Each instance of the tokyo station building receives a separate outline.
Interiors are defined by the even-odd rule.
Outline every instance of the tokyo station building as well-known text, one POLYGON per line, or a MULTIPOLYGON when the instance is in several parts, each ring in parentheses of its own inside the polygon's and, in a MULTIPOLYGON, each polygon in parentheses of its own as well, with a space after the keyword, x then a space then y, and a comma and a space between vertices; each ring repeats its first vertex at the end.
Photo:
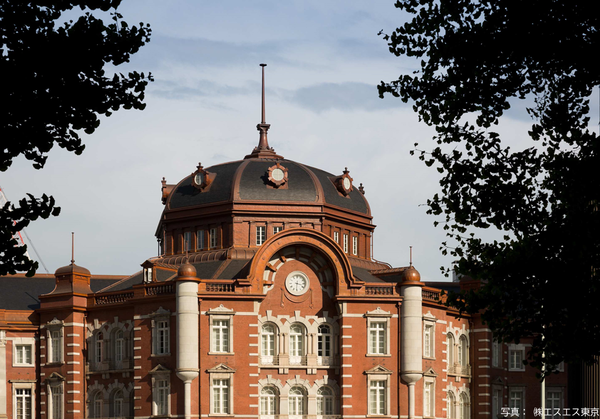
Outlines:
MULTIPOLYGON (((241 160, 204 168, 201 163, 177 184, 162 183, 163 210, 156 232, 161 254, 143 261, 140 271, 130 276, 101 276, 73 263, 58 269, 54 275, 0 277, 0 418, 31 419, 214 417, 278 419, 417 418, 494 419, 507 416, 534 417, 534 409, 541 407, 540 386, 534 370, 522 364, 529 344, 498 344, 477 316, 464 316, 440 303, 441 290, 478 286, 475 281, 423 283, 415 266, 394 267, 372 259, 373 216, 363 188, 347 169, 334 174, 281 157, 268 145, 263 93, 263 119, 259 126, 259 145, 241 160)), ((568 408, 566 366, 546 380, 546 408, 568 408)))

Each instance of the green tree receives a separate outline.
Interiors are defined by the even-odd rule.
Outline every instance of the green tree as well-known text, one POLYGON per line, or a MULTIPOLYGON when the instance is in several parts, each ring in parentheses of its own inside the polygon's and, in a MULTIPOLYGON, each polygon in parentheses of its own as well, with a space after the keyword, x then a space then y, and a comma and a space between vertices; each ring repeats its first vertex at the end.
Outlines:
MULTIPOLYGON (((0 171, 7 171, 16 156, 22 155, 33 162, 35 169, 41 169, 44 165, 49 151, 54 144, 80 155, 84 149, 80 133, 92 134, 100 124, 99 115, 109 116, 122 107, 126 109, 144 109, 144 89, 153 76, 131 71, 126 75, 119 73, 106 76, 105 65, 118 66, 129 61, 132 54, 149 41, 151 32, 149 25, 129 26, 116 10, 122 0, 45 0, 29 1, 7 0, 0 3, 0 39, 1 47, 0 70, 4 80, 0 85, 0 97, 6 106, 0 117, 0 171), (82 11, 76 20, 66 20, 64 15, 73 16, 77 7, 82 11), (109 23, 96 16, 110 12, 109 23)), ((21 230, 36 218, 59 214, 60 208, 56 207, 54 199, 45 195, 40 199, 29 195, 15 206, 8 203, 0 210, 0 275, 24 271, 33 276, 39 264, 26 258, 24 248, 15 247, 14 233, 21 230)))
POLYGON ((598 4, 592 0, 478 0, 399 0, 395 6, 410 14, 410 20, 385 37, 392 54, 420 59, 420 69, 379 86, 380 97, 387 93, 412 103, 422 122, 436 128, 432 149, 413 149, 428 166, 435 166, 441 174, 441 192, 428 200, 428 213, 438 217, 450 240, 442 244, 441 250, 457 258, 457 272, 483 281, 479 290, 449 295, 449 302, 465 312, 482 312, 482 317, 499 339, 509 343, 529 336, 535 339, 527 360, 535 367, 541 368, 543 352, 547 363, 555 365, 562 360, 590 362, 600 351, 600 277, 595 267, 600 268, 600 213, 597 205, 600 200, 600 140, 589 126, 589 99, 594 87, 600 84, 597 57, 600 45, 598 4), (511 150, 495 128, 504 113, 522 100, 531 119, 531 128, 523 135, 531 141, 511 150), (483 240, 481 230, 494 227, 500 233, 497 240, 483 240))

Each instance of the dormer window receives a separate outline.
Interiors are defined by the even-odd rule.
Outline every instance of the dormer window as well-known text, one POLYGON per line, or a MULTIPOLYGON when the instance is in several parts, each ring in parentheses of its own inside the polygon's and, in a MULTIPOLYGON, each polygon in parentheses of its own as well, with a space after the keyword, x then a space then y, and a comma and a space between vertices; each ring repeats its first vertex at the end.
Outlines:
POLYGON ((143 277, 144 283, 151 283, 153 280, 153 269, 151 268, 144 268, 143 271, 143 277))

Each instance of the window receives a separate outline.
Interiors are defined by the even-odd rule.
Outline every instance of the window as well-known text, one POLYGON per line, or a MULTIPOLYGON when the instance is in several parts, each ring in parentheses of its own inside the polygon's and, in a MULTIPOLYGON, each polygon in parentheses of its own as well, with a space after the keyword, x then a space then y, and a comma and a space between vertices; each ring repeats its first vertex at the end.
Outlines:
POLYGON ((213 319, 212 324, 212 333, 213 343, 212 352, 230 352, 229 339, 229 320, 225 319, 213 319))
POLYGON ((110 416, 113 418, 119 418, 124 417, 124 407, 123 409, 124 403, 123 392, 120 390, 115 390, 112 394, 111 412, 110 416))
POLYGON ((468 395, 464 392, 460 392, 459 403, 459 419, 469 419, 470 415, 470 407, 468 395))
POLYGON ((15 419, 32 419, 32 388, 16 388, 14 398, 15 398, 14 403, 15 419))
POLYGON ((155 385, 153 395, 153 401, 154 415, 159 416, 164 416, 169 415, 169 379, 160 378, 155 380, 155 385))
POLYGON ((273 324, 267 323, 262 326, 261 333, 262 350, 261 355, 261 363, 267 365, 272 365, 274 362, 274 357, 276 353, 275 345, 276 329, 273 324))
POLYGON ((192 249, 192 233, 188 231, 187 230, 184 234, 183 238, 184 240, 183 248, 184 252, 187 251, 191 251, 192 249))
POLYGON ((289 416, 298 416, 307 414, 307 396, 305 391, 302 387, 297 386, 290 388, 289 397, 289 416))
POLYGON ((523 390, 519 389, 511 389, 509 392, 509 407, 511 410, 511 416, 516 417, 522 418, 524 413, 524 394, 523 390))
POLYGON ((49 415, 49 419, 62 419, 63 415, 63 390, 62 383, 57 384, 49 385, 49 399, 50 405, 48 408, 49 415))
POLYGON ((433 358, 433 324, 425 324, 424 328, 423 339, 423 352, 424 350, 423 356, 427 358, 433 358))
POLYGON ((357 255, 358 253, 358 238, 357 236, 353 236, 352 239, 352 253, 353 255, 357 255))
POLYGON ((465 375, 469 375, 469 357, 468 342, 466 336, 462 335, 459 339, 458 352, 458 362, 461 367, 460 374, 465 375))
POLYGON ((326 325, 321 325, 318 327, 317 352, 318 357, 324 358, 327 357, 327 358, 332 356, 332 337, 331 330, 330 326, 326 325))
POLYGON ((143 271, 143 279, 144 283, 151 283, 153 280, 153 269, 151 268, 144 268, 143 271))
POLYGON ((448 365, 448 372, 450 373, 454 373, 454 369, 455 359, 454 355, 455 345, 455 339, 453 334, 452 333, 448 333, 447 338, 448 347, 447 345, 448 365))
POLYGON ((328 387, 320 387, 317 392, 317 415, 334 415, 334 398, 333 391, 328 387))
POLYGON ((369 415, 387 415, 386 388, 386 381, 378 380, 376 381, 370 381, 369 392, 369 415))
POLYGON ((264 226, 257 226, 256 229, 256 245, 259 246, 263 244, 266 240, 266 227, 264 226))
POLYGON ((300 324, 296 323, 290 326, 289 343, 290 348, 289 352, 290 356, 289 361, 291 365, 302 365, 302 358, 304 354, 304 327, 300 324))
POLYGON ((337 243, 341 242, 339 240, 339 233, 338 231, 334 231, 333 234, 333 238, 336 243, 337 243))
POLYGON ((114 353, 115 359, 116 362, 120 362, 123 361, 124 357, 125 349, 125 343, 124 334, 122 330, 118 330, 114 335, 115 349, 114 353))
POLYGON ((278 397, 278 392, 276 388, 272 386, 268 386, 261 389, 260 404, 260 414, 263 416, 273 416, 279 414, 278 397))
POLYGON ((204 241, 204 230, 197 230, 196 235, 196 247, 198 250, 203 249, 204 249, 205 244, 204 241))
POLYGON ((103 352, 103 333, 101 332, 97 332, 95 336, 94 347, 94 361, 97 367, 101 364, 102 360, 103 352))
POLYGON ((103 401, 102 393, 101 391, 97 391, 93 396, 93 403, 91 415, 94 418, 100 418, 104 415, 102 415, 103 401))
POLYGON ((492 366, 495 367, 500 367, 501 365, 501 345, 499 341, 493 340, 492 343, 492 366))
POLYGON ((14 364, 21 366, 26 365, 32 365, 32 344, 15 344, 14 364))
POLYGON ((348 247, 349 243, 348 242, 348 236, 349 235, 345 234, 343 236, 343 249, 345 253, 348 253, 348 247))
POLYGON ((524 348, 519 345, 509 345, 508 355, 509 357, 509 371, 524 371, 525 367, 523 363, 524 353, 524 348))
POLYGON ((214 379, 212 388, 213 396, 213 414, 229 414, 229 379, 214 379))
POLYGON ((551 418, 555 416, 557 412, 562 412, 562 391, 559 389, 553 389, 549 388, 546 392, 546 418, 551 418))
POLYGON ((456 417, 456 399, 453 392, 448 392, 447 395, 447 418, 450 419, 455 419, 456 417))
POLYGON ((492 418, 495 419, 501 417, 502 400, 502 389, 503 388, 499 387, 493 389, 492 400, 492 418))
POLYGON ((434 417, 434 411, 435 413, 434 404, 434 381, 424 381, 424 390, 423 401, 424 405, 423 410, 423 417, 434 417))
POLYGON ((369 353, 375 355, 386 354, 386 322, 376 321, 378 322, 372 321, 369 326, 369 353))
POLYGON ((50 331, 50 347, 49 345, 50 353, 50 359, 52 363, 58 363, 62 362, 62 329, 60 330, 54 330, 50 331))
POLYGON ((210 248, 216 248, 217 246, 217 229, 215 228, 211 228, 209 232, 210 246, 210 248))
POLYGON ((152 314, 152 329, 153 349, 152 351, 153 355, 168 355, 170 352, 170 311, 163 309, 161 306, 157 311, 152 314))
POLYGON ((274 227, 273 228, 273 234, 276 234, 282 231, 283 230, 283 226, 276 226, 274 227))

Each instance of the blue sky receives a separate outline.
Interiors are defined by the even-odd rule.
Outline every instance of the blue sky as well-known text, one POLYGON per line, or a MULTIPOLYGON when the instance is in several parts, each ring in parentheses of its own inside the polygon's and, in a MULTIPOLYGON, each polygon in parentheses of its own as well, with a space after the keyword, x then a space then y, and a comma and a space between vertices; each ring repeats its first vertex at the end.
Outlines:
MULTIPOLYGON (((151 71, 156 80, 147 88, 147 108, 143 111, 120 111, 104 119, 95 134, 83 137, 87 150, 80 156, 54 148, 43 171, 37 171, 22 157, 0 178, 0 184, 10 200, 19 200, 25 193, 52 194, 62 208, 61 217, 33 222, 27 232, 50 272, 70 262, 70 232, 76 232, 75 262, 90 269, 93 274, 133 274, 142 262, 158 253, 154 233, 162 210, 160 184, 163 175, 172 184, 193 172, 199 161, 205 166, 243 158, 258 142, 257 124, 260 120, 260 63, 266 62, 267 122, 271 124, 269 143, 283 157, 338 174, 347 166, 356 185, 364 184, 376 226, 374 237, 374 258, 399 266, 409 265, 409 246, 413 246, 414 263, 424 280, 442 280, 439 267, 452 261, 437 250, 445 237, 440 227, 435 229, 423 203, 438 190, 438 173, 408 154, 416 142, 426 145, 434 132, 419 122, 411 107, 392 97, 379 100, 376 87, 381 80, 388 81, 413 70, 416 63, 391 55, 378 31, 390 32, 402 23, 405 16, 393 6, 393 1, 192 1, 124 0, 119 10, 128 24, 151 23, 153 40, 132 57, 131 63, 116 71, 151 71)), ((525 138, 530 122, 517 113, 499 128, 516 143, 525 138)))

